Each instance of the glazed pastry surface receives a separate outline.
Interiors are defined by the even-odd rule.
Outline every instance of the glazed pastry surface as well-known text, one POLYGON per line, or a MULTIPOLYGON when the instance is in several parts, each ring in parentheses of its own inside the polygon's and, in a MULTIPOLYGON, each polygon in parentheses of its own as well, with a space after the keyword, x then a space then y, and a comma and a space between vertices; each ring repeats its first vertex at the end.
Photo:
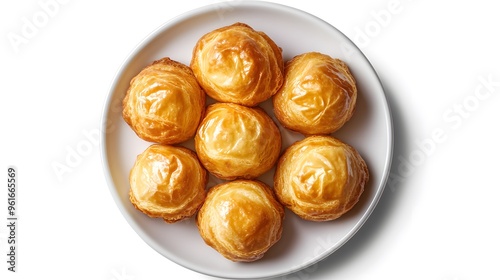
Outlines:
POLYGON ((364 160, 354 148, 330 136, 310 136, 291 145, 284 153, 278 162, 277 168, 274 179, 274 189, 280 202, 303 219, 315 221, 325 221, 337 219, 351 209, 358 201, 369 178, 368 168, 364 160))
POLYGON ((131 80, 129 88, 123 102, 123 118, 139 137, 147 141, 164 144, 174 144, 183 142, 194 136, 194 134, 203 114, 205 106, 205 94, 188 66, 167 58, 163 58, 146 67, 136 76, 131 80))
POLYGON ((130 186, 129 198, 132 203, 136 208, 151 217, 163 218, 166 222, 171 223, 193 216, 202 204, 206 196, 207 173, 198 160, 195 153, 188 148, 155 144, 148 147, 143 153, 138 156, 129 176, 130 186))
POLYGON ((254 106, 273 96, 283 83, 283 77, 284 65, 281 50, 269 36, 262 32, 257 31, 244 23, 238 23, 224 27, 211 31, 200 38, 194 48, 191 63, 191 67, 199 82, 209 96, 220 102, 230 102, 248 106, 254 106))
POLYGON ((233 261, 250 262, 262 258, 269 248, 275 244, 281 237, 284 215, 284 207, 276 200, 270 187, 259 181, 243 180, 237 180, 212 187, 209 191, 205 202, 197 215, 197 224, 200 233, 205 242, 226 258, 233 261))
POLYGON ((329 134, 341 128, 351 117, 354 111, 357 97, 356 83, 346 64, 342 61, 317 52, 310 52, 296 56, 285 64, 285 81, 283 86, 273 97, 274 112, 277 118, 284 127, 306 135, 329 134))
POLYGON ((273 167, 277 160, 281 149, 281 135, 279 129, 265 111, 258 107, 252 108, 230 103, 216 103, 209 106, 195 136, 195 148, 200 160, 207 170, 219 178, 229 180, 240 178, 250 179, 258 177, 273 167))

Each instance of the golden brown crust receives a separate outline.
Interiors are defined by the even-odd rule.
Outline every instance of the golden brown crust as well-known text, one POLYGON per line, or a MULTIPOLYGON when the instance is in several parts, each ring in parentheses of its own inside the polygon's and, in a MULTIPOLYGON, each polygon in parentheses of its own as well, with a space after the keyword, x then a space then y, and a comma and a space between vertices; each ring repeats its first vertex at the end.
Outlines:
POLYGON ((336 219, 350 210, 358 201, 369 178, 369 173, 366 163, 357 151, 351 146, 344 143, 339 140, 329 136, 310 136, 291 145, 283 154, 278 162, 274 178, 274 189, 278 199, 282 204, 304 219, 314 221, 324 221, 336 219))
POLYGON ((205 94, 188 66, 167 58, 163 58, 146 67, 136 76, 132 79, 126 95, 123 101, 123 109, 122 116, 139 137, 147 141, 164 144, 176 144, 187 140, 193 136, 204 112, 205 104, 205 94))
POLYGON ((283 83, 284 64, 281 50, 271 38, 262 32, 256 31, 245 23, 236 23, 235 24, 216 29, 202 36, 194 47, 192 59, 190 65, 199 82, 209 96, 220 102, 230 102, 248 106, 254 106, 273 96, 283 83))
POLYGON ((242 180, 237 180, 215 186, 210 189, 205 202, 198 213, 196 221, 200 234, 206 243, 226 258, 233 261, 250 262, 260 259, 281 237, 283 228, 284 208, 275 198, 271 188, 260 181, 242 180))
POLYGON ((217 103, 209 106, 195 136, 195 148, 200 160, 207 170, 219 178, 229 180, 240 178, 250 179, 258 177, 273 167, 277 160, 281 149, 281 135, 277 126, 264 110, 258 107, 252 108, 230 103, 217 103))
POLYGON ((194 152, 186 148, 166 145, 155 144, 148 147, 143 153, 138 156, 129 176, 130 185, 129 198, 133 205, 139 210, 151 217, 158 217, 163 219, 167 222, 172 223, 193 216, 201 206, 206 196, 207 173, 198 160, 194 152))
POLYGON ((306 135, 329 134, 341 128, 351 117, 354 111, 357 97, 356 83, 346 64, 342 61, 317 52, 310 52, 296 56, 285 64, 285 81, 282 87, 273 97, 273 104, 276 117, 283 126, 306 135))

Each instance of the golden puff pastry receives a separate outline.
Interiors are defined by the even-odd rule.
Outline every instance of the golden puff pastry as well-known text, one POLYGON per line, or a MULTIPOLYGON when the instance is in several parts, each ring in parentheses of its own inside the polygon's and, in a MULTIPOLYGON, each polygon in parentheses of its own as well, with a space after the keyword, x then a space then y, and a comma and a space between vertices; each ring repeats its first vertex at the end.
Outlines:
POLYGON ((352 147, 330 136, 310 136, 291 145, 284 153, 278 162, 277 168, 274 179, 274 187, 278 200, 285 206, 305 220, 318 221, 326 221, 336 219, 350 210, 358 201, 369 178, 369 174, 366 163, 357 151, 352 147))
POLYGON ((281 135, 277 126, 264 110, 258 107, 250 107, 229 103, 216 103, 209 106, 194 138, 196 151, 201 162, 209 172, 221 179, 230 180, 238 178, 252 179, 261 175, 272 168, 278 159, 281 148, 281 135))
POLYGON ((187 148, 167 145, 153 144, 146 149, 143 153, 138 156, 129 176, 130 186, 129 198, 133 205, 139 210, 151 217, 156 217, 164 219, 168 223, 173 223, 186 218, 193 216, 203 203, 206 196, 207 171, 200 165, 195 153, 187 148))
POLYGON ((281 237, 283 228, 284 208, 275 198, 271 188, 260 181, 244 180, 238 180, 217 185, 209 190, 206 200, 197 215, 197 225, 201 236, 207 244, 213 248, 226 258, 233 261, 248 262, 260 259, 281 237))
POLYGON ((220 102, 230 102, 248 106, 254 106, 273 96, 283 83, 284 64, 281 50, 272 39, 263 32, 256 31, 245 23, 236 23, 212 31, 201 37, 194 48, 191 63, 191 67, 199 82, 209 96, 220 102))
POLYGON ((188 66, 167 58, 163 58, 146 67, 136 76, 132 79, 126 95, 123 101, 123 117, 139 137, 147 141, 164 144, 174 144, 183 142, 193 137, 203 114, 205 106, 205 94, 188 66))
POLYGON ((296 56, 285 64, 285 81, 283 86, 273 97, 273 104, 276 117, 283 126, 306 135, 329 134, 341 128, 351 117, 354 111, 357 97, 357 89, 355 80, 345 63, 340 60, 318 52, 310 52, 296 56))

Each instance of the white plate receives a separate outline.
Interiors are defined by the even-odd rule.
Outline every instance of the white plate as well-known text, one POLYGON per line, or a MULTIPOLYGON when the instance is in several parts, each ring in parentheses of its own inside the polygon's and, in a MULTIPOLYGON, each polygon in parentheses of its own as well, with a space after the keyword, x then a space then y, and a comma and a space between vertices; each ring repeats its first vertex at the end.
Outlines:
MULTIPOLYGON (((351 238, 367 219, 379 200, 388 177, 392 155, 392 127, 389 109, 383 89, 376 73, 369 62, 357 47, 339 31, 319 18, 293 8, 264 2, 235 1, 228 5, 223 2, 191 11, 168 22, 148 36, 129 56, 119 70, 110 90, 103 114, 102 139, 102 154, 104 169, 110 190, 117 205, 128 222, 147 244, 173 262, 195 271, 212 276, 235 279, 275 277, 297 271, 315 263, 331 254, 351 238), (265 32, 282 48, 285 61, 302 52, 319 51, 346 61, 357 81, 359 92, 357 107, 352 119, 340 130, 332 135, 356 147, 368 164, 371 178, 359 203, 347 214, 335 221, 318 223, 301 220, 290 211, 286 212, 283 234, 281 240, 267 252, 263 259, 252 263, 237 263, 229 261, 205 244, 199 234, 193 218, 176 224, 168 224, 159 219, 152 219, 133 208, 128 198, 128 175, 135 159, 150 143, 140 140, 121 118, 121 102, 130 81, 141 69, 155 60, 166 56, 189 65, 192 50, 197 40, 212 29, 243 21, 255 29, 265 32)), ((285 147, 303 136, 281 129, 285 147)), ((272 171, 264 175, 261 179, 272 186, 272 171)), ((266 102, 260 105, 267 110, 273 118, 271 102, 266 102)), ((193 149, 193 144, 190 140, 185 145, 193 149)), ((212 178, 209 187, 218 182, 212 178)))

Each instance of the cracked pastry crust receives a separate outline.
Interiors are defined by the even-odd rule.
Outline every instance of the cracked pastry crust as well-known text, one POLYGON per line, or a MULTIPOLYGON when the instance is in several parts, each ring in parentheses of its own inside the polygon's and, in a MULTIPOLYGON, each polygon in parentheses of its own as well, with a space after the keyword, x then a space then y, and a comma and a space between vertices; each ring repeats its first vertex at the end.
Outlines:
POLYGON ((235 24, 216 29, 202 36, 194 47, 190 65, 200 84, 209 96, 218 101, 235 103, 247 106, 254 106, 273 96, 283 83, 284 64, 282 56, 282 51, 271 38, 264 33, 255 30, 247 24, 240 23, 235 24))
POLYGON ((357 89, 355 80, 345 63, 340 60, 318 52, 309 52, 294 57, 285 64, 285 81, 282 87, 273 97, 273 104, 276 117, 283 126, 306 135, 329 134, 341 128, 351 117, 354 111, 357 97, 357 89))
POLYGON ((260 181, 244 180, 237 180, 215 186, 210 189, 205 202, 198 213, 196 221, 200 234, 206 243, 226 258, 233 261, 244 262, 258 261, 281 237, 283 228, 284 208, 275 198, 271 188, 260 181))
POLYGON ((129 176, 130 185, 129 198, 133 205, 139 210, 151 217, 164 219, 168 223, 173 223, 186 218, 193 216, 203 203, 206 195, 207 172, 201 165, 198 160, 195 153, 187 148, 167 145, 153 144, 146 149, 143 153, 138 156, 129 176))
POLYGON ((205 104, 205 93, 198 83, 190 68, 182 63, 167 58, 163 58, 146 67, 136 76, 132 79, 126 95, 123 101, 123 109, 122 114, 124 119, 139 137, 147 141, 164 144, 177 144, 187 140, 193 136, 204 112, 205 104))
POLYGON ((291 145, 284 153, 278 162, 274 180, 274 190, 280 202, 303 219, 314 221, 325 221, 337 219, 351 209, 358 201, 369 178, 369 173, 366 163, 357 151, 352 147, 330 136, 310 136, 291 145))
POLYGON ((239 178, 250 179, 256 178, 272 168, 278 159, 281 148, 281 135, 277 126, 264 110, 258 107, 250 107, 229 103, 216 103, 209 106, 194 138, 195 149, 201 162, 208 171, 220 179, 231 180, 239 178))

